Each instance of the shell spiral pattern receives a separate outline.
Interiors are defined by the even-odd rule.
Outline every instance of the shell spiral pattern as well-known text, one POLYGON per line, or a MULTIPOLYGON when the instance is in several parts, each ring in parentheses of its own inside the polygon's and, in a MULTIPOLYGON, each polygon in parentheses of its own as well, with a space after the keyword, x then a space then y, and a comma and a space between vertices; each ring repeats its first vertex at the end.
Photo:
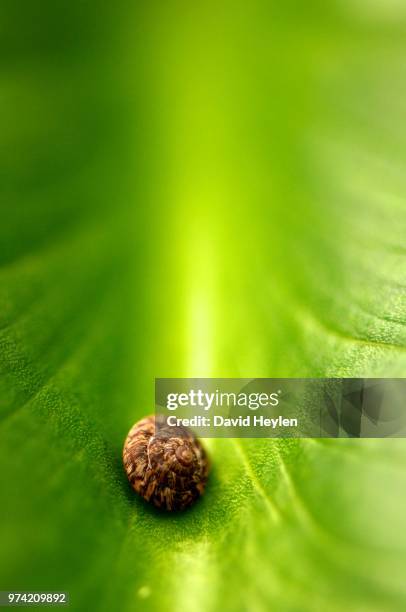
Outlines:
POLYGON ((189 429, 185 427, 171 427, 161 424, 157 434, 155 416, 149 416, 136 423, 129 432, 124 445, 123 454, 124 467, 131 485, 137 493, 157 507, 170 511, 175 510, 182 510, 189 506, 203 494, 207 480, 209 468, 208 460, 202 445, 189 429))

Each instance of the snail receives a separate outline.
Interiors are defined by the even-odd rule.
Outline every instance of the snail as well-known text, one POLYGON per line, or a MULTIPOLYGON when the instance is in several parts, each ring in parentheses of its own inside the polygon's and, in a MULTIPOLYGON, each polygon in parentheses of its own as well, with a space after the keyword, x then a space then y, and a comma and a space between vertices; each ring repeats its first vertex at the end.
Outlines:
POLYGON ((148 416, 136 423, 129 432, 123 448, 123 463, 130 484, 139 495, 159 508, 169 511, 176 510, 182 510, 189 506, 203 494, 207 480, 209 468, 207 456, 201 443, 194 435, 191 430, 183 426, 169 427, 161 417, 148 416))

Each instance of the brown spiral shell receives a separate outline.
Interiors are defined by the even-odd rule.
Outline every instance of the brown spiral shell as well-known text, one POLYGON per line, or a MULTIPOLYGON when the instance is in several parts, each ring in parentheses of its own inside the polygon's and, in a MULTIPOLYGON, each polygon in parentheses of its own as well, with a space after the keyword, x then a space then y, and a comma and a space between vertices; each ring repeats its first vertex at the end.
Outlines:
POLYGON ((203 494, 207 480, 209 468, 207 456, 200 442, 187 427, 170 427, 161 421, 157 432, 155 417, 149 416, 136 423, 129 432, 123 448, 123 463, 128 478, 134 490, 146 500, 152 502, 156 507, 168 510, 182 510, 189 506, 199 497, 203 494))

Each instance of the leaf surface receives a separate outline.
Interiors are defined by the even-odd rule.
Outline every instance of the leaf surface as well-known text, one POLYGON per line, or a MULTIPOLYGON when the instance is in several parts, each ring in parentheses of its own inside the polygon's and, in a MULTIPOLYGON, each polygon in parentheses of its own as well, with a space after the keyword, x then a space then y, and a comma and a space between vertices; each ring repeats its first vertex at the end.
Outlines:
POLYGON ((405 204, 404 17, 394 2, 383 20, 363 3, 331 3, 328 8, 314 0, 305 13, 294 3, 240 3, 183 7, 177 1, 164 6, 98 8, 95 3, 63 3, 57 15, 49 2, 39 31, 34 29, 31 8, 21 17, 11 2, 1 8, 5 22, 11 24, 3 43, 1 135, 0 404, 0 585, 1 589, 69 590, 73 610, 237 610, 401 612, 406 606, 405 557, 406 448, 403 440, 206 440, 213 467, 206 495, 185 514, 165 515, 152 509, 131 492, 121 466, 121 445, 132 423, 152 412, 154 376, 331 376, 402 377, 406 370, 405 284, 405 204))

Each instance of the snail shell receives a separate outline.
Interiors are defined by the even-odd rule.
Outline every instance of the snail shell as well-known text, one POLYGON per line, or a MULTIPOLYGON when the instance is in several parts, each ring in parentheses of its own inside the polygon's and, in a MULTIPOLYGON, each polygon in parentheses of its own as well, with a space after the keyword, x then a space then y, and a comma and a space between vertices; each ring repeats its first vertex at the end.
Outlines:
POLYGON ((156 507, 168 510, 182 510, 191 505, 196 499, 202 495, 207 481, 209 466, 206 454, 200 442, 187 427, 170 427, 161 421, 156 432, 156 420, 154 416, 149 416, 136 423, 129 432, 123 448, 123 461, 127 476, 134 490, 146 500, 152 502, 156 507))

